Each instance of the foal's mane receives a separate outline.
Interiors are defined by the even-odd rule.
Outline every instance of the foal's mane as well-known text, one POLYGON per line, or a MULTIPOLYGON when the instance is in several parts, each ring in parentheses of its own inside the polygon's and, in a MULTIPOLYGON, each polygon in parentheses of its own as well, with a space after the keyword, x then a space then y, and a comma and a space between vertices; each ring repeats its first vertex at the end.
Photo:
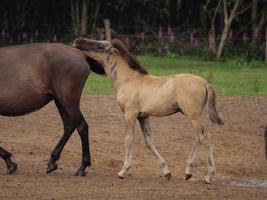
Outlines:
POLYGON ((128 64, 132 69, 137 71, 142 74, 148 74, 148 72, 140 63, 134 56, 132 53, 130 53, 126 46, 125 46, 121 40, 117 39, 113 39, 111 42, 113 46, 117 49, 122 57, 128 64))

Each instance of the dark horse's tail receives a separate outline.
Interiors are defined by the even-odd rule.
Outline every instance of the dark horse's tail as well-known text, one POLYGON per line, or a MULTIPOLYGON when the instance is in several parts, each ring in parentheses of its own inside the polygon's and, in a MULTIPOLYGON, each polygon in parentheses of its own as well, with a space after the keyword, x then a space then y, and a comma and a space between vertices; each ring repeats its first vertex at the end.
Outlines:
POLYGON ((222 120, 217 112, 216 107, 216 96, 214 88, 209 84, 206 84, 205 87, 206 87, 207 95, 207 104, 209 116, 212 122, 217 124, 222 125, 224 124, 222 120))
POLYGON ((265 140, 265 157, 267 160, 267 127, 266 125, 265 130, 264 136, 265 140))

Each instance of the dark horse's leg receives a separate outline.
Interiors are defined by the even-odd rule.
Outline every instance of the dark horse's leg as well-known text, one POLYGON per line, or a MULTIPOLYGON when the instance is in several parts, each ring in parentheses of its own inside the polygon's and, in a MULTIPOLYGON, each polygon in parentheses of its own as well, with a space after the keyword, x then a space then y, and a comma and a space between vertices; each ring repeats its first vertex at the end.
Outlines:
POLYGON ((15 172, 17 168, 17 164, 12 161, 11 159, 12 155, 6 150, 0 146, 0 156, 3 160, 4 159, 5 162, 7 167, 7 173, 11 174, 11 173, 15 172))
POLYGON ((63 122, 64 129, 64 133, 60 140, 52 152, 50 159, 48 163, 47 173, 49 173, 57 169, 58 167, 56 161, 59 160, 60 156, 61 153, 65 145, 69 139, 75 129, 75 125, 70 119, 68 116, 67 112, 64 109, 56 100, 55 102, 57 107, 63 122))
POLYGON ((56 102, 59 111, 63 121, 64 127, 64 134, 57 145, 56 146, 51 155, 51 157, 48 163, 48 166, 47 173, 57 169, 57 166, 56 161, 60 158, 60 154, 71 135, 75 129, 76 127, 81 138, 82 146, 82 162, 80 167, 76 173, 75 174, 75 175, 80 176, 85 176, 85 171, 86 167, 91 165, 90 153, 89 149, 88 130, 88 125, 84 119, 84 118, 79 108, 79 106, 69 106, 65 107, 65 108, 58 103, 56 102))
POLYGON ((88 125, 83 116, 81 112, 79 111, 81 119, 81 120, 77 125, 77 129, 81 139, 82 147, 82 161, 81 165, 78 170, 75 174, 77 176, 85 176, 85 171, 86 167, 90 166, 91 164, 91 160, 89 144, 88 131, 88 125))

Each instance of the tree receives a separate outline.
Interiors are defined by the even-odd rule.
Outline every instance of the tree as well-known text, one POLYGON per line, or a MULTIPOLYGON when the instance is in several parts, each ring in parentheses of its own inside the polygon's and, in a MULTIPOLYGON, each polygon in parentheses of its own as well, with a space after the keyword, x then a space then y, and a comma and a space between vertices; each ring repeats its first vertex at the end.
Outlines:
POLYGON ((85 36, 87 33, 87 21, 88 15, 88 0, 70 0, 71 13, 72 23, 73 27, 75 31, 75 35, 80 35, 85 36))
POLYGON ((81 26, 81 32, 82 36, 85 36, 87 33, 87 16, 88 4, 88 0, 82 0, 82 11, 81 26))
POLYGON ((252 0, 252 8, 251 13, 252 27, 252 32, 254 32, 256 27, 257 12, 258 10, 258 0, 252 0))
POLYGON ((223 0, 223 4, 224 22, 224 26, 220 41, 216 55, 216 59, 218 62, 221 58, 224 46, 227 39, 228 34, 233 21, 237 15, 242 13, 248 9, 249 7, 249 6, 247 7, 243 10, 238 12, 238 8, 239 8, 243 1, 241 0, 236 0, 232 2, 232 1, 223 0), (229 9, 228 7, 228 3, 231 4, 233 4, 232 9, 229 9))
POLYGON ((209 17, 211 22, 210 26, 209 35, 209 45, 212 50, 213 54, 216 55, 216 35, 215 22, 220 6, 222 0, 220 0, 218 1, 215 9, 212 15, 212 9, 209 9, 208 11, 207 7, 210 2, 209 0, 208 0, 205 6, 204 5, 204 10, 207 12, 208 16, 209 17))

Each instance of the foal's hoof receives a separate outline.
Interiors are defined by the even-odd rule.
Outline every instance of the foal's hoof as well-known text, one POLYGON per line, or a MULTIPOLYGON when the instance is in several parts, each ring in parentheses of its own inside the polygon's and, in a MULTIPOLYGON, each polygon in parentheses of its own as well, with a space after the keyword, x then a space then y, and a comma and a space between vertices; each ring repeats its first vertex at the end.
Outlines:
POLYGON ((207 184, 211 184, 211 178, 210 177, 206 177, 205 180, 206 185, 207 184))
POLYGON ((86 176, 86 172, 84 171, 82 171, 78 170, 75 174, 75 176, 79 176, 83 177, 86 176))
POLYGON ((171 177, 171 173, 169 172, 163 176, 169 181, 171 177))
POLYGON ((192 176, 192 174, 185 174, 185 180, 189 180, 192 176))
POLYGON ((126 177, 123 175, 118 174, 118 178, 123 179, 126 177))
POLYGON ((211 184, 211 180, 205 180, 205 184, 211 184))
POLYGON ((58 167, 57 163, 49 163, 48 166, 47 170, 47 174, 58 169, 58 167))
POLYGON ((10 163, 7 167, 7 173, 10 174, 14 173, 17 169, 17 164, 12 162, 13 163, 10 163))

